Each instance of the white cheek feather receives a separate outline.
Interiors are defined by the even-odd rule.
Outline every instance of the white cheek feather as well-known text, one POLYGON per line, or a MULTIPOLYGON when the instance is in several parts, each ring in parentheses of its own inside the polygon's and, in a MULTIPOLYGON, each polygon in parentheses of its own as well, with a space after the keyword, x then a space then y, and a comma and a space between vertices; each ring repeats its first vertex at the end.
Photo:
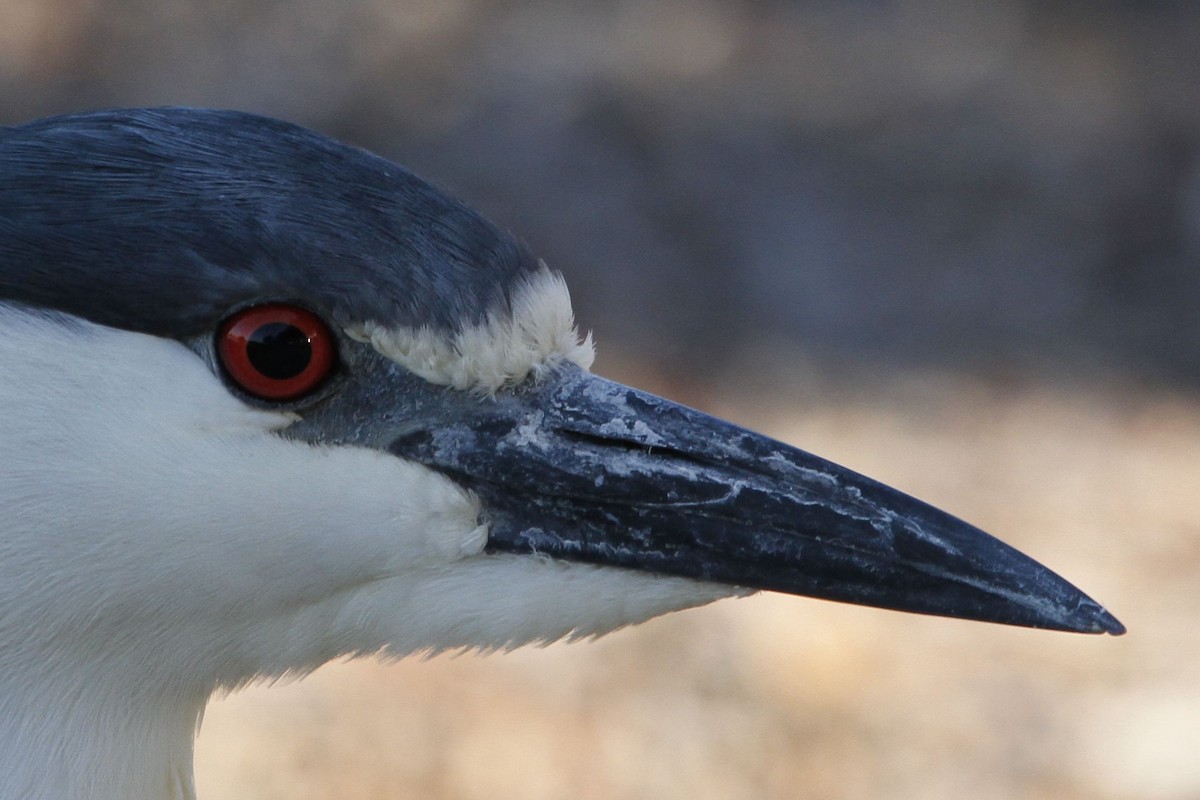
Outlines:
POLYGON ((0 631, 24 630, 29 647, 60 634, 70 646, 95 654, 108 636, 119 634, 155 653, 165 647, 190 659, 210 659, 218 680, 249 676, 255 667, 239 660, 240 635, 254 636, 247 626, 368 583, 478 554, 486 540, 477 499, 440 474, 373 449, 317 446, 286 440, 274 432, 292 421, 289 415, 254 409, 233 396, 198 356, 177 342, 78 322, 67 323, 8 309, 0 318, 0 504, 5 510, 0 547, 0 631))
POLYGON ((426 328, 388 327, 371 321, 345 331, 351 338, 369 343, 381 353, 431 383, 487 394, 520 383, 528 377, 567 360, 589 369, 594 359, 594 349, 590 335, 581 340, 575 326, 569 293, 561 275, 544 268, 516 287, 511 296, 511 313, 492 313, 481 324, 467 326, 452 337, 426 328))

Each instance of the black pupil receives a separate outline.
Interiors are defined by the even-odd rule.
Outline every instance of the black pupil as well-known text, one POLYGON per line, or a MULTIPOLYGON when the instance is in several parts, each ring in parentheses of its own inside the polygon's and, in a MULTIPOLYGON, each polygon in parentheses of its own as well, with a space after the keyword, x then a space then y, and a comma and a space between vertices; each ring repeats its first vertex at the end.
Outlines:
POLYGON ((308 336, 296 326, 280 322, 272 322, 261 325, 251 335, 247 343, 247 357, 253 367, 264 376, 278 380, 290 379, 302 373, 311 361, 312 349, 308 336))

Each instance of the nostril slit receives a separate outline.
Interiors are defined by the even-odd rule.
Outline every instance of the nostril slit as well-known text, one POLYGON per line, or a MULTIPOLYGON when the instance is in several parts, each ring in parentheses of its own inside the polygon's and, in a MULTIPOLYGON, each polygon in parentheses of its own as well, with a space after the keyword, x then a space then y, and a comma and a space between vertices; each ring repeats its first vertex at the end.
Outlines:
POLYGON ((557 431, 564 439, 607 449, 618 449, 653 456, 686 462, 701 466, 713 466, 714 462, 684 450, 659 444, 653 444, 628 438, 606 436, 578 430, 564 428, 557 431))

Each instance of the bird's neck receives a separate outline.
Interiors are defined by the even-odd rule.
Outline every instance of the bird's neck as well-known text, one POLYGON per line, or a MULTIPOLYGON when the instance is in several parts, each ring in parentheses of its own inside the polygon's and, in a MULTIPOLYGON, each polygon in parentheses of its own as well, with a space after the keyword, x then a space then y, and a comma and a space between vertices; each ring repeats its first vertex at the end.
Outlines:
POLYGON ((145 686, 103 686, 94 674, 81 680, 63 680, 63 675, 48 674, 31 681, 27 675, 18 682, 11 674, 0 676, 0 800, 195 800, 192 773, 193 742, 205 698, 170 697, 160 692, 147 692, 145 686))

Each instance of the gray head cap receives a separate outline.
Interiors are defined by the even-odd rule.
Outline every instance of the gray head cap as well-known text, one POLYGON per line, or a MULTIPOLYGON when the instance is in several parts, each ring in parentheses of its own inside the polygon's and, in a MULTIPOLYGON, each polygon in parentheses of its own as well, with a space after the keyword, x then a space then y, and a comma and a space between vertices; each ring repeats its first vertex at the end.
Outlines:
POLYGON ((540 265, 527 250, 482 217, 395 164, 292 124, 239 112, 164 108, 105 111, 52 118, 0 130, 0 298, 61 310, 108 325, 176 337, 192 336, 212 327, 231 307, 269 300, 297 301, 324 313, 341 326, 365 321, 453 331, 507 305, 511 289, 540 265))

